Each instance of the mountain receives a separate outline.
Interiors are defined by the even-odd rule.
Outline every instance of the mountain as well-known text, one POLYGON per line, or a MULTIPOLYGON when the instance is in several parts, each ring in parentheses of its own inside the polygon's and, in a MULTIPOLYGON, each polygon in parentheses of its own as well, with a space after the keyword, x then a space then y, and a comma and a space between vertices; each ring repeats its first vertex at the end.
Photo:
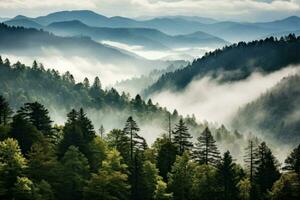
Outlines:
POLYGON ((63 35, 71 36, 78 35, 85 35, 90 37, 97 41, 107 40, 114 41, 131 45, 136 45, 143 46, 149 49, 161 49, 177 48, 198 46, 209 47, 220 47, 228 44, 228 42, 209 34, 200 31, 192 34, 186 35, 181 35, 171 36, 164 33, 155 29, 145 28, 107 28, 91 27, 84 24, 79 21, 68 21, 66 22, 58 22, 48 25, 45 29, 56 34, 63 35))
POLYGON ((4 18, 0 17, 0 22, 8 21, 10 19, 8 18, 4 18))
POLYGON ((233 126, 242 130, 248 129, 248 130, 255 130, 263 135, 268 136, 279 141, 291 144, 291 143, 295 143, 300 140, 300 108, 299 104, 300 100, 300 75, 293 75, 295 76, 290 76, 283 79, 275 86, 271 89, 265 93, 261 95, 258 99, 241 108, 232 122, 233 126))
POLYGON ((170 89, 174 91, 179 91, 183 89, 195 79, 204 77, 205 76, 210 76, 219 80, 220 81, 232 81, 244 79, 250 75, 254 71, 260 71, 264 73, 267 73, 275 71, 292 64, 296 64, 300 63, 300 58, 298 52, 300 52, 300 37, 295 37, 294 35, 290 35, 281 40, 276 40, 273 38, 268 38, 264 40, 254 41, 248 43, 242 42, 226 47, 222 49, 218 49, 213 52, 208 53, 201 58, 196 60, 190 65, 180 70, 161 76, 159 80, 149 88, 145 90, 145 94, 152 94, 163 90, 170 89))
POLYGON ((219 22, 219 21, 212 18, 203 17, 195 16, 189 16, 178 15, 174 16, 165 16, 160 18, 164 18, 179 19, 181 19, 189 21, 193 21, 205 24, 211 24, 219 22))
POLYGON ((19 16, 14 19, 25 19, 30 20, 44 26, 47 26, 52 23, 58 22, 78 20, 89 26, 97 27, 118 28, 145 28, 156 29, 170 35, 182 35, 189 34, 200 31, 210 34, 231 42, 245 41, 249 41, 277 32, 296 30, 300 30, 300 18, 296 16, 292 16, 284 19, 268 22, 250 23, 226 21, 215 21, 208 18, 180 16, 161 17, 145 20, 136 20, 124 17, 117 16, 113 17, 107 17, 88 10, 75 10, 71 11, 64 11, 52 13, 48 15, 35 18, 28 18, 24 16, 19 16))
POLYGON ((94 41, 87 37, 60 37, 44 31, 33 29, 29 29, 21 27, 11 27, 4 24, 0 24, 0 53, 21 55, 28 56, 35 56, 48 55, 48 49, 57 50, 59 51, 61 56, 79 56, 98 60, 102 63, 115 64, 124 66, 128 65, 136 66, 139 68, 145 68, 150 71, 152 67, 158 67, 163 62, 149 61, 125 50, 120 50, 94 41))
POLYGON ((281 20, 278 20, 270 22, 260 23, 256 23, 256 25, 262 27, 266 28, 275 29, 279 31, 286 30, 286 31, 290 30, 294 30, 299 29, 300 25, 300 17, 296 16, 292 16, 281 20))
POLYGON ((18 17, 7 21, 5 21, 5 25, 6 24, 10 26, 16 26, 28 28, 42 29, 43 27, 43 26, 37 23, 36 22, 25 17, 23 18, 18 17))
POLYGON ((273 33, 263 37, 264 38, 274 36, 272 37, 276 37, 278 38, 283 37, 290 34, 293 34, 297 36, 300 36, 300 28, 299 30, 295 30, 289 31, 279 32, 273 33))

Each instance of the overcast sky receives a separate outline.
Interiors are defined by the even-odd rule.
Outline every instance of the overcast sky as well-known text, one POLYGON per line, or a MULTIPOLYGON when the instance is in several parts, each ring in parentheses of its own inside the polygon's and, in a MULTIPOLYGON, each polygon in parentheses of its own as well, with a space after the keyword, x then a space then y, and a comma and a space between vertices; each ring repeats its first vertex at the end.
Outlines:
POLYGON ((45 15, 51 12, 66 10, 73 10, 88 9, 109 16, 123 16, 130 17, 151 16, 174 15, 190 15, 208 17, 212 17, 217 19, 243 21, 267 21, 281 18, 293 15, 300 15, 300 0, 47 0, 43 1, 39 0, 0 0, 0 17, 12 17, 20 14, 30 16, 34 16, 45 15))

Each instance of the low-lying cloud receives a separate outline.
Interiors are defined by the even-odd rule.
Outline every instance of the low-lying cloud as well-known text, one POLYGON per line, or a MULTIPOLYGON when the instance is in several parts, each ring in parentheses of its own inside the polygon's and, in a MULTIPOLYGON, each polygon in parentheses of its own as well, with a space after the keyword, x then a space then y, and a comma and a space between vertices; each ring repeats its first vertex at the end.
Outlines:
POLYGON ((161 103, 159 105, 165 106, 169 109, 177 109, 180 113, 185 115, 190 114, 195 114, 197 119, 201 121, 206 120, 220 123, 229 124, 231 119, 240 107, 256 99, 263 93, 280 81, 284 77, 299 72, 300 66, 294 67, 291 66, 267 75, 263 75, 260 73, 253 73, 250 77, 245 80, 220 84, 215 80, 213 80, 209 77, 205 77, 199 80, 195 80, 191 83, 188 86, 183 92, 173 92, 169 90, 161 92, 152 96, 153 101, 161 103))

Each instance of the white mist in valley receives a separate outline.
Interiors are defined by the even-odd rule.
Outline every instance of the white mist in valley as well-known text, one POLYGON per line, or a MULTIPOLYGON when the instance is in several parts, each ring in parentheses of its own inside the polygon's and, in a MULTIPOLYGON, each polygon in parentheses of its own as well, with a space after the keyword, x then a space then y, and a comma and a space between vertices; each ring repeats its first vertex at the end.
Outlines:
POLYGON ((230 121, 239 108, 257 98, 263 93, 280 81, 283 77, 297 73, 300 69, 300 67, 291 66, 267 75, 256 72, 252 73, 252 75, 245 80, 223 83, 221 84, 207 76, 199 80, 195 80, 190 83, 184 91, 177 92, 173 92, 170 90, 163 91, 152 96, 153 102, 159 102, 159 104, 166 107, 171 110, 177 109, 180 114, 187 115, 195 114, 197 119, 200 121, 206 120, 210 122, 215 122, 229 124, 230 121))

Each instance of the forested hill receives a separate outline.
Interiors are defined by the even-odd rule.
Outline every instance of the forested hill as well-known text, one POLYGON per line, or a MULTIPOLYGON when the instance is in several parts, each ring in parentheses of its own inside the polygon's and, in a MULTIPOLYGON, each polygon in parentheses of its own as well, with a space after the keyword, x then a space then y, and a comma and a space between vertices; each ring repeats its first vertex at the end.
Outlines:
POLYGON ((261 97, 245 106, 246 107, 240 109, 233 122, 233 126, 237 127, 240 129, 251 129, 258 130, 265 134, 266 133, 271 134, 272 138, 276 139, 280 141, 292 143, 296 142, 300 140, 300 104, 299 106, 300 98, 300 75, 295 75, 283 79, 274 87, 269 91, 262 95, 261 97))
POLYGON ((46 55, 46 57, 49 53, 49 50, 54 50, 59 51, 61 56, 79 56, 88 58, 97 59, 102 63, 119 64, 128 64, 133 65, 138 64, 144 66, 141 64, 152 64, 144 59, 130 52, 123 50, 122 51, 112 47, 94 41, 88 37, 60 37, 48 32, 31 28, 16 27, 8 26, 5 24, 0 23, 0 53, 5 54, 11 54, 25 56, 34 56, 34 57, 46 55))
MULTIPOLYGON (((141 123, 146 122, 150 124, 152 120, 163 123, 168 119, 169 113, 166 109, 159 106, 158 104, 154 105, 150 98, 146 103, 138 94, 133 100, 129 95, 124 93, 120 94, 113 88, 106 90, 102 89, 101 82, 97 76, 91 85, 87 78, 81 83, 76 83, 70 71, 60 75, 58 71, 52 70, 45 70, 42 64, 34 62, 32 67, 25 66, 19 62, 12 65, 8 59, 3 60, 0 56, 0 94, 4 96, 15 110, 27 102, 32 102, 37 101, 43 104, 52 111, 67 111, 74 108, 78 108, 82 107, 87 110, 92 110, 94 115, 100 114, 102 118, 96 118, 97 121, 107 121, 116 126, 119 122, 123 122, 131 115, 139 119, 138 122, 141 123)), ((194 116, 185 118, 186 123, 192 127, 199 127, 195 121, 194 116)), ((178 121, 180 117, 175 109, 171 116, 173 121, 178 121)), ((61 114, 66 115, 62 112, 57 114, 61 114)))
POLYGON ((201 58, 196 60, 190 65, 185 68, 165 74, 154 84, 147 89, 144 94, 148 95, 166 89, 171 89, 175 91, 184 89, 193 79, 204 77, 205 75, 209 75, 215 78, 221 78, 222 81, 231 81, 244 79, 250 75, 254 71, 261 71, 267 73, 278 70, 288 65, 300 63, 300 59, 299 55, 300 49, 300 37, 292 35, 291 35, 277 39, 272 37, 257 41, 253 41, 248 43, 242 42, 216 50, 207 54, 201 58))

